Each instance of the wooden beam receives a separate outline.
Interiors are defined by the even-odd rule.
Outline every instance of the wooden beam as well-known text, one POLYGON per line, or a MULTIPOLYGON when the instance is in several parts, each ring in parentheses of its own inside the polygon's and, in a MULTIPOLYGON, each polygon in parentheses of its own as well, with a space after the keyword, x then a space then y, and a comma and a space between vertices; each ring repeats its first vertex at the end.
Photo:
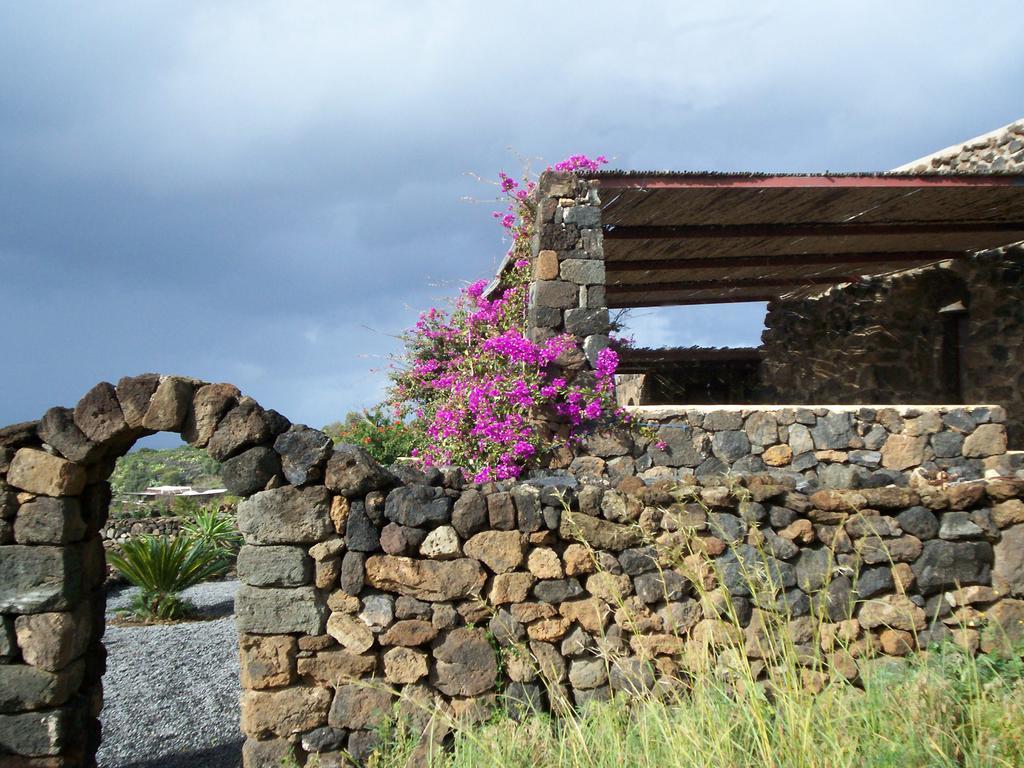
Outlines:
POLYGON ((685 259, 606 260, 606 272, 617 273, 653 270, 681 270, 723 267, 761 267, 831 265, 870 263, 898 263, 919 262, 926 263, 964 258, 968 252, 944 250, 921 252, 884 252, 819 253, 698 257, 685 259))
POLYGON ((806 285, 821 285, 860 282, 860 275, 849 275, 827 276, 815 275, 802 277, 782 278, 751 278, 680 281, 657 283, 606 284, 606 291, 609 296, 636 293, 644 294, 681 291, 722 290, 733 288, 764 288, 787 287, 806 285))
POLYGON ((817 175, 795 174, 768 175, 715 173, 634 174, 610 172, 602 172, 593 175, 603 189, 653 189, 766 188, 903 188, 1024 187, 1024 175, 1016 174, 822 174, 817 175))
POLYGON ((676 347, 674 348, 658 348, 624 349, 619 352, 620 365, 645 365, 655 363, 736 360, 744 360, 759 361, 764 357, 763 349, 751 347, 676 347))
POLYGON ((695 298, 681 298, 677 300, 670 298, 658 300, 649 299, 623 300, 617 300, 612 297, 608 298, 608 309, 618 309, 673 306, 742 303, 751 303, 768 302, 778 298, 778 294, 766 293, 740 296, 718 296, 695 298))
POLYGON ((731 238, 786 238, 819 236, 840 237, 855 235, 879 236, 884 235, 912 235, 978 233, 993 232, 1019 235, 1019 239, 1024 239, 1024 222, 882 222, 854 224, 832 223, 761 224, 749 225, 605 225, 604 230, 604 240, 720 239, 731 238))

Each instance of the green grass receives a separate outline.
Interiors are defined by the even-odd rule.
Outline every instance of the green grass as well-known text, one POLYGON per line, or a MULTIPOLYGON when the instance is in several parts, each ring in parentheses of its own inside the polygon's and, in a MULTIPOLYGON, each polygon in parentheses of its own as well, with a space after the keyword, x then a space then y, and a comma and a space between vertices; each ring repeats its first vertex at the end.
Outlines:
MULTIPOLYGON (((724 582, 719 560, 694 552, 682 541, 678 552, 659 550, 659 562, 684 570, 709 620, 691 631, 681 654, 659 658, 660 681, 651 693, 618 696, 575 712, 559 706, 560 718, 539 711, 511 713, 499 709, 486 723, 462 723, 446 709, 431 710, 406 700, 396 711, 415 711, 419 729, 392 722, 381 730, 381 749, 369 760, 372 768, 501 766, 505 768, 838 768, 1017 768, 1024 765, 1024 649, 995 624, 983 628, 991 653, 974 656, 952 641, 900 658, 880 656, 878 641, 846 612, 847 621, 830 622, 827 617, 827 589, 811 593, 811 615, 795 618, 773 608, 782 590, 762 548, 739 567, 739 576, 758 609, 746 628, 728 591, 714 588, 724 582), (426 719, 435 723, 436 738, 427 755, 419 739, 426 719)), ((616 625, 634 630, 628 599, 613 603, 616 625)), ((603 662, 611 668, 623 654, 607 642, 603 662)), ((499 650, 502 657, 530 655, 528 647, 520 644, 499 650)), ((562 691, 564 683, 553 683, 548 692, 562 691)), ((967 625, 959 627, 959 637, 969 637, 967 625)))
MULTIPOLYGON (((741 665, 731 680, 715 675, 695 675, 678 695, 667 699, 619 696, 606 703, 590 705, 578 716, 558 719, 536 712, 518 721, 501 713, 487 723, 463 728, 456 726, 449 748, 435 751, 430 765, 457 768, 500 766, 507 768, 619 768, 747 767, 810 768, 936 766, 1024 766, 1024 688, 1019 661, 984 656, 973 660, 951 644, 900 661, 879 663, 858 687, 836 677, 816 695, 803 685, 802 667, 785 668, 791 661, 783 658, 771 685, 753 684, 741 665)), ((383 740, 386 746, 370 763, 377 768, 404 767, 415 742, 392 727, 383 740)))

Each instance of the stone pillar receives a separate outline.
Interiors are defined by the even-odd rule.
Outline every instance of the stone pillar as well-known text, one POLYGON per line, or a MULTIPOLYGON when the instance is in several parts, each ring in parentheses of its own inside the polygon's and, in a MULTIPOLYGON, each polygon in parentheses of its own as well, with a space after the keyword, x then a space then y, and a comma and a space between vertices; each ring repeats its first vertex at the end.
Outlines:
POLYGON ((546 172, 540 178, 537 222, 532 254, 533 277, 530 288, 529 325, 532 340, 541 340, 562 332, 576 336, 589 363, 593 366, 599 351, 608 345, 609 318, 605 295, 605 270, 598 182, 586 180, 575 174, 546 172))
POLYGON ((104 554, 98 531, 105 519, 109 491, 106 482, 94 482, 82 466, 44 450, 34 422, 0 430, 0 755, 0 764, 23 766, 93 766, 100 733, 98 717, 102 702, 100 679, 105 669, 105 653, 100 640, 104 625, 104 554))

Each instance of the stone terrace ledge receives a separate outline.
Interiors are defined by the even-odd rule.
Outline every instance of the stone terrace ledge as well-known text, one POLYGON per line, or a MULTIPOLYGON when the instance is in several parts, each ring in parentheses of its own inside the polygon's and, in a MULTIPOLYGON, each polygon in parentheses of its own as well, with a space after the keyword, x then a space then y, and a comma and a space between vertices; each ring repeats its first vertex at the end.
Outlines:
POLYGON ((628 455, 604 456, 606 441, 588 441, 586 453, 606 459, 611 474, 637 474, 644 478, 703 476, 766 472, 827 488, 873 487, 908 484, 913 473, 926 481, 971 480, 989 476, 1024 476, 1024 452, 1007 451, 1005 410, 999 405, 823 405, 781 404, 762 406, 740 405, 702 406, 630 406, 625 409, 637 423, 654 431, 654 440, 638 439, 628 455))

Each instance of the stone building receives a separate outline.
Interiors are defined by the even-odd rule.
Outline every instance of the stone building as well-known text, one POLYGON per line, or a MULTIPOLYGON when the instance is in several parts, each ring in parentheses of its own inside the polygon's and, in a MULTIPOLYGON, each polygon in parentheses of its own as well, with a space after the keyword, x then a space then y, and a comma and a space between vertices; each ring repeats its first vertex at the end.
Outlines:
POLYGON ((1022 259, 1024 183, 1019 124, 889 174, 798 176, 693 174, 545 174, 541 181, 529 314, 533 338, 564 332, 580 337, 583 353, 565 363, 568 374, 583 377, 609 342, 610 308, 767 300, 765 343, 757 350, 650 350, 626 353, 620 392, 649 431, 609 427, 555 458, 553 469, 516 482, 472 484, 456 469, 383 468, 363 451, 262 407, 232 385, 150 373, 97 384, 72 408, 52 407, 37 421, 0 428, 0 766, 94 768, 103 699, 105 600, 103 552, 114 462, 143 436, 171 431, 223 464, 224 485, 239 498, 238 523, 245 542, 238 559, 243 758, 245 768, 365 762, 396 706, 419 743, 410 766, 443 748, 452 729, 486 719, 495 706, 561 712, 622 693, 670 692, 690 678, 745 657, 763 680, 773 635, 783 632, 802 653, 822 651, 829 669, 855 682, 877 654, 902 655, 933 641, 952 639, 971 652, 1003 650, 1024 639, 1024 452, 1008 450, 1007 433, 1021 440, 1022 259), (660 376, 661 396, 690 402, 647 406, 660 376), (723 622, 722 605, 732 605, 736 621, 723 622))
POLYGON ((570 179, 549 174, 542 182, 541 222, 536 249, 533 322, 543 332, 563 330, 582 336, 591 352, 602 344, 610 310, 671 305, 768 302, 760 348, 627 350, 623 351, 618 395, 622 405, 761 406, 770 404, 919 405, 983 404, 1005 408, 1010 448, 1024 448, 1024 176, 1024 120, 885 173, 807 175, 599 172, 570 179))

